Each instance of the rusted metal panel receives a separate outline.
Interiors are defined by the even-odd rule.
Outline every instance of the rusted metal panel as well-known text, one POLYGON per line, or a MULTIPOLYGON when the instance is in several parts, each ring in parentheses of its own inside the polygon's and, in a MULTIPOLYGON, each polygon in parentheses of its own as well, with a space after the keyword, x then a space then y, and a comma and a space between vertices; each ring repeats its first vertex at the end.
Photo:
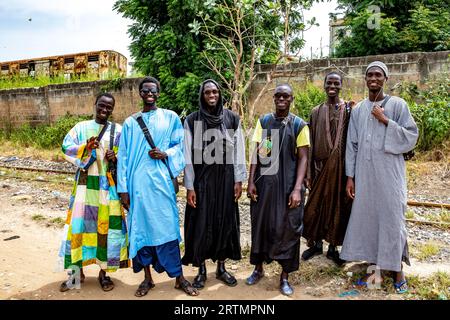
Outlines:
POLYGON ((46 76, 50 76, 50 61, 48 60, 44 61, 36 61, 35 66, 35 76, 41 77, 46 76))
POLYGON ((70 78, 72 74, 81 75, 86 74, 95 75, 102 79, 110 75, 118 73, 121 76, 126 76, 127 72, 127 59, 120 53, 110 50, 103 50, 90 52, 47 57, 32 59, 21 60, 5 62, 0 63, 0 75, 3 77, 8 76, 21 75, 25 76, 27 72, 29 76, 51 76, 51 77, 64 75, 66 78, 70 78), (19 65, 29 64, 28 71, 19 65))
POLYGON ((75 67, 74 73, 79 76, 80 75, 85 75, 87 71, 87 55, 75 55, 74 59, 75 67))

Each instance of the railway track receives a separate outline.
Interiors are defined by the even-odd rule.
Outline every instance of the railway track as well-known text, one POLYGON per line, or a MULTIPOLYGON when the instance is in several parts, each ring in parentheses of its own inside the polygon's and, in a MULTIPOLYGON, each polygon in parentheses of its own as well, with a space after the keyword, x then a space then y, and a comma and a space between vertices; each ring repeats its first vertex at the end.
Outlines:
POLYGON ((75 174, 76 170, 71 171, 67 170, 54 169, 46 168, 27 167, 23 166, 15 166, 0 164, 0 168, 12 169, 16 170, 29 171, 40 172, 44 172, 60 174, 67 174, 71 175, 75 174))
MULTIPOLYGON (((26 171, 43 172, 59 174, 64 174, 71 175, 75 174, 76 170, 74 169, 73 171, 56 169, 44 168, 29 167, 21 166, 15 166, 0 164, 0 168, 4 168, 18 170, 26 171)), ((411 200, 407 200, 407 205, 411 206, 426 207, 437 208, 450 209, 450 204, 442 203, 423 202, 411 200)), ((245 185, 243 189, 246 189, 245 185)))

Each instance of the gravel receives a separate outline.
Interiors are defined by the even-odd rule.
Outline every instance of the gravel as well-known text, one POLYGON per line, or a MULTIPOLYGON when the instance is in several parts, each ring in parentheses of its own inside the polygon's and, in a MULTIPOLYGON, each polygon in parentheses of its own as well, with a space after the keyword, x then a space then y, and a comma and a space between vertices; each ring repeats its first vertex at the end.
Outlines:
MULTIPOLYGON (((69 194, 56 190, 36 189, 23 182, 7 180, 0 180, 0 187, 1 192, 10 192, 10 196, 32 195, 32 199, 27 201, 28 204, 51 205, 53 208, 61 210, 67 207, 69 199, 69 194)), ((429 242, 435 242, 440 244, 441 248, 439 253, 427 259, 427 261, 441 262, 450 261, 450 229, 441 229, 428 225, 421 225, 414 223, 408 222, 407 225, 409 244, 421 244, 429 242)), ((0 165, 19 166, 55 170, 64 170, 75 172, 75 166, 67 162, 58 162, 43 160, 37 160, 30 157, 24 158, 14 157, 4 157, 0 156, 0 165)), ((243 196, 239 202, 241 238, 241 243, 242 247, 246 247, 250 245, 251 241, 251 229, 249 200, 243 196)), ((445 211, 438 208, 430 208, 409 206, 407 210, 415 214, 412 219, 422 221, 439 220, 439 216, 445 211)), ((424 196, 416 194, 412 191, 409 195, 410 200, 440 203, 450 203, 450 194, 446 196, 424 196)), ((184 226, 184 214, 186 203, 184 196, 178 196, 178 207, 180 214, 180 226, 184 226)))
POLYGON ((76 167, 72 164, 66 161, 62 162, 57 162, 53 161, 32 159, 31 157, 21 158, 15 156, 7 157, 0 157, 0 165, 4 166, 27 167, 40 169, 57 170, 67 171, 75 173, 76 167))

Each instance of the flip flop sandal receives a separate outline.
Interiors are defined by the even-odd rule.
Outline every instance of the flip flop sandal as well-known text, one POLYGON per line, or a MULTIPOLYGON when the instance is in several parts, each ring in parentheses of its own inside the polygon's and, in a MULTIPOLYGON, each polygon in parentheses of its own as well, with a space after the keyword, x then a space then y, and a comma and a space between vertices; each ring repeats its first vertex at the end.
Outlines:
POLYGON ((408 290, 407 282, 408 281, 404 280, 397 283, 394 282, 394 287, 397 294, 403 294, 409 291, 408 290))
POLYGON ((360 278, 353 284, 356 286, 362 287, 366 287, 367 289, 367 282, 362 280, 362 278, 360 278))

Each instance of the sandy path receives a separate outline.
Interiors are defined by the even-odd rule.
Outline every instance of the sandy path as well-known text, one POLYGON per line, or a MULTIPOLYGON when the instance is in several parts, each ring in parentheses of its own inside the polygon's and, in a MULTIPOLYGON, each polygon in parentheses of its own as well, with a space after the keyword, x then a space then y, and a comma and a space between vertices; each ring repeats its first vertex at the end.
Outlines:
MULTIPOLYGON (((143 278, 143 273, 134 274, 131 269, 121 270, 111 275, 116 287, 110 292, 103 292, 100 287, 96 278, 99 270, 97 266, 91 266, 84 269, 87 277, 81 290, 74 289, 62 294, 58 289, 61 282, 66 279, 66 274, 62 272, 54 272, 56 264, 57 251, 59 246, 61 229, 54 226, 46 226, 44 222, 33 221, 32 217, 38 215, 46 217, 58 217, 65 218, 65 203, 61 199, 58 206, 51 202, 40 205, 33 195, 10 197, 18 190, 23 190, 26 183, 22 183, 0 180, 0 299, 137 299, 133 294, 143 278), (13 236, 21 237, 7 241, 3 240, 13 236)), ((278 290, 278 276, 274 274, 266 276, 261 282, 252 287, 245 285, 245 278, 251 273, 252 267, 247 262, 234 264, 232 271, 238 280, 238 286, 231 289, 214 278, 215 265, 208 262, 208 279, 206 288, 202 290, 200 296, 194 298, 186 296, 183 292, 174 289, 174 280, 168 278, 166 274, 153 274, 156 287, 145 297, 140 299, 217 299, 222 300, 231 299, 238 300, 257 299, 338 299, 336 292, 325 294, 317 297, 307 292, 315 289, 295 284, 295 294, 290 298, 281 295, 278 290)), ((450 272, 450 263, 436 264, 413 262, 413 266, 405 269, 406 273, 426 276, 438 270, 450 272)), ((191 281, 195 275, 196 269, 189 267, 184 267, 185 276, 191 281)), ((316 257, 318 263, 331 263, 324 257, 316 257)), ((303 242, 302 250, 306 249, 303 242)), ((341 291, 346 290, 342 287, 341 291)))

